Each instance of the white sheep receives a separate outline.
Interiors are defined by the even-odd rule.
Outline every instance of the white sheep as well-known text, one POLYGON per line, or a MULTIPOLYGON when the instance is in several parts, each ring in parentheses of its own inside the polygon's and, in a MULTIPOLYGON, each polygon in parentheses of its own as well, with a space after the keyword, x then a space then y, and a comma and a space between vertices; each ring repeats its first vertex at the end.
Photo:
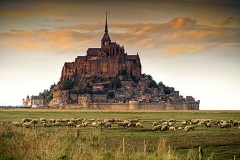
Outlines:
POLYGON ((143 128, 143 125, 139 122, 137 122, 136 125, 136 127, 143 128))
POLYGON ((54 125, 51 123, 43 123, 42 126, 45 127, 52 127, 54 125))
POLYGON ((62 126, 63 128, 63 124, 60 122, 56 122, 52 124, 54 125, 52 126, 62 126))
POLYGON ((110 127, 111 129, 111 122, 107 122, 107 124, 106 122, 104 126, 106 127, 110 127))
POLYGON ((169 127, 169 131, 176 131, 176 128, 174 126, 170 126, 172 127, 169 127))
POLYGON ((70 127, 76 127, 76 124, 75 123, 70 121, 71 122, 67 122, 67 126, 70 127))
POLYGON ((189 125, 191 126, 187 126, 183 129, 188 132, 188 131, 192 130, 193 131, 194 130, 194 126, 193 126, 189 125))
POLYGON ((160 125, 155 125, 157 126, 153 126, 152 131, 156 131, 161 129, 162 126, 160 125))
POLYGON ((161 131, 167 131, 168 129, 168 125, 164 124, 166 125, 164 125, 161 127, 161 131))

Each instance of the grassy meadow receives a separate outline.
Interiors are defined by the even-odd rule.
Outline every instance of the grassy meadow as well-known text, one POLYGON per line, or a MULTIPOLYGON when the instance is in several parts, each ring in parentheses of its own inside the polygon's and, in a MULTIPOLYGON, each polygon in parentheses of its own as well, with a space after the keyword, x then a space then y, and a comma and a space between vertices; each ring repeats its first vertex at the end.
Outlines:
POLYGON ((199 158, 198 151, 200 146, 203 150, 204 159, 209 159, 224 160, 233 159, 234 155, 240 159, 240 129, 237 127, 231 127, 231 129, 224 129, 213 125, 210 129, 203 126, 195 126, 194 131, 187 132, 183 130, 169 131, 152 131, 152 123, 155 121, 174 119, 178 121, 175 125, 176 128, 181 127, 181 122, 185 120, 196 119, 210 119, 213 123, 222 120, 227 121, 231 119, 236 119, 240 120, 240 111, 152 111, 148 110, 141 111, 137 110, 133 111, 127 111, 87 110, 71 110, 39 109, 0 109, 0 159, 19 159, 23 160, 28 159, 42 159, 46 160, 59 159, 127 159, 162 159, 191 160, 199 158), (66 119, 71 118, 100 119, 98 120, 109 119, 121 119, 125 120, 129 119, 138 118, 144 128, 120 127, 116 124, 112 124, 111 128, 100 127, 96 128, 90 124, 86 127, 77 128, 64 126, 65 127, 42 127, 41 121, 32 128, 25 128, 13 126, 11 122, 23 120, 21 118, 35 118, 33 119, 45 118, 49 119, 54 118, 66 119))

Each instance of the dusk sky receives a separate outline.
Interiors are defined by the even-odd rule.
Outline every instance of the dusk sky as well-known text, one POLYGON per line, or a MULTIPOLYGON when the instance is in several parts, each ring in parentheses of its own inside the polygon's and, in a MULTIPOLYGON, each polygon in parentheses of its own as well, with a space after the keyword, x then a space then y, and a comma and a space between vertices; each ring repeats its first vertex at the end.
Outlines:
POLYGON ((111 40, 125 46, 125 51, 129 54, 139 53, 142 66, 142 73, 150 74, 157 83, 161 81, 167 86, 173 87, 185 97, 190 95, 200 102, 200 110, 240 110, 240 64, 240 1, 236 0, 197 1, 189 0, 170 0, 166 1, 156 0, 133 0, 129 1, 125 0, 118 1, 108 0, 81 0, 38 0, 34 1, 14 0, 0 0, 0 105, 22 105, 22 99, 28 96, 37 95, 45 89, 49 89, 52 84, 58 82, 64 62, 73 62, 77 56, 85 55, 88 48, 99 48, 105 25, 105 13, 108 12, 108 29, 111 40))

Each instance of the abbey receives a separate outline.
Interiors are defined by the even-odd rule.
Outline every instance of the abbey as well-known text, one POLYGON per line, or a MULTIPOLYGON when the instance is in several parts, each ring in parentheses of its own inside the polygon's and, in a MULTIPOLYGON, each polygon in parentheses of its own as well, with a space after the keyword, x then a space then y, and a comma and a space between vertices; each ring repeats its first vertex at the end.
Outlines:
POLYGON ((115 42, 112 42, 108 33, 107 14, 106 12, 106 17, 105 32, 101 40, 101 48, 88 48, 86 56, 78 56, 75 60, 75 62, 66 62, 63 67, 60 81, 63 81, 67 79, 73 81, 79 81, 83 77, 89 77, 93 75, 98 76, 108 77, 112 77, 117 76, 119 72, 124 71, 129 75, 140 77, 141 75, 141 65, 140 58, 138 54, 134 55, 128 55, 125 51, 124 46, 121 46, 115 42))

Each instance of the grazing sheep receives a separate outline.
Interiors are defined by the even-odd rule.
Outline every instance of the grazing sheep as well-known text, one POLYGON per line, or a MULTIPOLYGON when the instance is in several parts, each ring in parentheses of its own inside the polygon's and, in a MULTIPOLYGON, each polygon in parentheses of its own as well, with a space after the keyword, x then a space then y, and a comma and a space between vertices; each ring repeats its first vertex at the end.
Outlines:
POLYGON ((231 128, 231 124, 226 122, 225 120, 224 122, 219 124, 220 128, 231 128))
POLYGON ((232 123, 232 124, 234 127, 238 125, 238 120, 234 120, 232 123))
POLYGON ((187 125, 187 121, 182 121, 182 126, 186 126, 187 125))
POLYGON ((211 124, 212 123, 209 122, 205 123, 205 126, 208 128, 212 127, 211 126, 211 124))
POLYGON ((161 129, 163 127, 160 125, 155 125, 157 126, 153 126, 152 131, 156 131, 161 129))
POLYGON ((181 127, 178 127, 178 130, 183 130, 185 128, 181 127))
POLYGON ((152 127, 159 125, 159 123, 157 122, 153 122, 152 125, 152 127))
POLYGON ((168 125, 164 125, 161 127, 161 131, 167 131, 168 129, 168 125))
POLYGON ((128 122, 128 127, 134 127, 135 128, 136 127, 136 123, 134 122, 130 122, 129 124, 128 122))
POLYGON ((21 125, 25 128, 32 128, 32 123, 30 122, 26 122, 21 125))
POLYGON ((70 127, 76 127, 76 123, 70 121, 70 122, 67 123, 67 126, 70 127))
POLYGON ((169 126, 169 131, 176 131, 176 128, 172 126, 170 128, 169 126))
POLYGON ((88 121, 84 122, 82 122, 81 127, 86 127, 88 125, 88 121))
POLYGON ((188 132, 188 131, 192 130, 193 131, 194 130, 194 126, 187 126, 183 129, 188 132))
POLYGON ((44 123, 45 121, 46 123, 46 118, 39 118, 39 121, 44 123))
POLYGON ((49 119, 49 122, 55 123, 56 121, 56 119, 49 119))
POLYGON ((93 121, 95 122, 92 122, 92 126, 97 128, 99 126, 97 121, 93 121))
POLYGON ((75 118, 70 118, 69 122, 75 122, 73 123, 77 124, 78 120, 75 118))
POLYGON ((34 123, 34 124, 39 122, 39 119, 32 119, 32 121, 30 122, 34 123))
POLYGON ((32 121, 32 118, 22 118, 22 122, 28 122, 32 121))
POLYGON ((196 120, 192 119, 190 123, 190 125, 197 124, 199 123, 199 120, 196 120))
POLYGON ((52 126, 62 126, 63 128, 63 124, 60 122, 56 122, 52 124, 54 125, 52 126))
POLYGON ((105 123, 104 127, 110 127, 111 129, 111 122, 106 122, 108 123, 105 123))
POLYGON ((168 122, 166 121, 161 123, 163 124, 161 125, 168 125, 168 122))
POLYGON ((143 128, 143 125, 139 122, 137 122, 136 125, 136 127, 143 128))
POLYGON ((51 123, 43 123, 42 126, 45 127, 52 127, 54 125, 51 123))
POLYGON ((176 122, 176 120, 174 119, 170 119, 169 122, 176 122))
POLYGON ((124 128, 128 126, 128 121, 127 123, 125 122, 118 122, 117 125, 118 123, 118 127, 124 127, 124 128))
POLYGON ((130 124, 131 122, 135 122, 135 123, 139 121, 141 119, 136 118, 135 119, 131 119, 129 120, 130 124))

